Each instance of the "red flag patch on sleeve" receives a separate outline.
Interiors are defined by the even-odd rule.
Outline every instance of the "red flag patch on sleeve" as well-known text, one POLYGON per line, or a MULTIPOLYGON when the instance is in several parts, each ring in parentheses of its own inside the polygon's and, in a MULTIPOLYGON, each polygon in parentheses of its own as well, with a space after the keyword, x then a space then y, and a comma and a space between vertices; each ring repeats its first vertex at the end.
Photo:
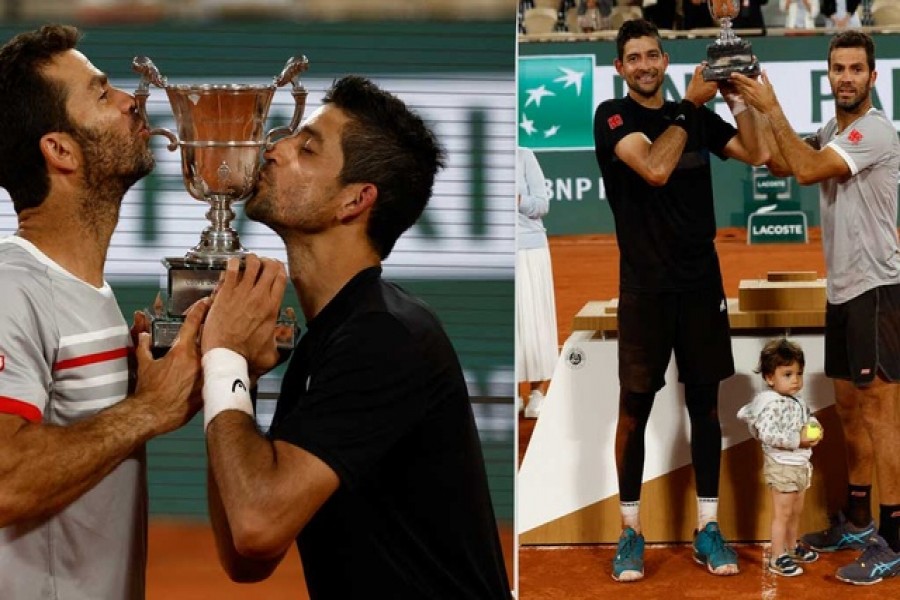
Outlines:
POLYGON ((859 143, 863 139, 863 135, 858 130, 854 128, 848 135, 848 139, 851 143, 855 145, 859 143))
POLYGON ((615 129, 618 127, 623 125, 623 120, 620 114, 616 114, 608 118, 607 122, 610 129, 615 129))

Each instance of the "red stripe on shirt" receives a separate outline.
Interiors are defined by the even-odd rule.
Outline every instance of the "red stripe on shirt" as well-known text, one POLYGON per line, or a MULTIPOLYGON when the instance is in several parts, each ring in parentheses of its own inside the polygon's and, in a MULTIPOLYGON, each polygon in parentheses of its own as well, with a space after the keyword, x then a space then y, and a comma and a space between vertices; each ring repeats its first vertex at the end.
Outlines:
POLYGON ((60 370, 84 366, 121 358, 127 357, 128 353, 128 349, 124 347, 116 349, 82 356, 60 361, 54 364, 53 369, 60 370))
POLYGON ((39 409, 32 404, 15 399, 7 397, 0 396, 0 414, 12 414, 20 416, 31 422, 36 423, 42 421, 42 415, 39 409))

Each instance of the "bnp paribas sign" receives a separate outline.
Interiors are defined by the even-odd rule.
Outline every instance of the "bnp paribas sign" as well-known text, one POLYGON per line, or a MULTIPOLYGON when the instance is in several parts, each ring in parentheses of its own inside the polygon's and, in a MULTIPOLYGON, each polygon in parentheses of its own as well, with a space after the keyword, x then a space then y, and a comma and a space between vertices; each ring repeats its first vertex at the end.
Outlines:
POLYGON ((536 57, 520 57, 518 63, 518 142, 520 146, 543 150, 593 150, 594 73, 595 55, 545 55, 536 57))

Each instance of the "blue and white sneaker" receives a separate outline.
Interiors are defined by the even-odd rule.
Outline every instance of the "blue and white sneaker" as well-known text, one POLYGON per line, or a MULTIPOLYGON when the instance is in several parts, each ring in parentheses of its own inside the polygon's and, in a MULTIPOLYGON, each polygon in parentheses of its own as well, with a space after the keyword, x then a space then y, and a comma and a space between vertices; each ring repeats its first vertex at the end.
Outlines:
POLYGON ((819 554, 814 550, 798 544, 793 551, 788 552, 787 555, 796 563, 809 563, 814 562, 819 559, 819 554))
POLYGON ((709 522, 701 531, 695 532, 695 538, 693 544, 693 558, 697 563, 706 565, 710 572, 717 575, 729 575, 737 573, 737 553, 727 545, 716 522, 709 522), (735 565, 735 571, 726 573, 717 572, 716 570, 726 565, 735 565))
POLYGON ((802 567, 798 566, 794 560, 787 554, 783 554, 774 561, 769 562, 768 567, 768 571, 781 576, 790 577, 801 575, 804 571, 802 567))
POLYGON ((645 543, 643 535, 637 533, 632 527, 625 527, 619 539, 616 554, 614 558, 612 576, 616 581, 627 582, 641 580, 644 575, 644 563, 643 559, 645 543))
POLYGON ((829 518, 830 524, 826 530, 807 534, 802 537, 802 542, 807 546, 819 552, 831 552, 848 549, 861 549, 865 547, 870 537, 876 533, 876 527, 873 520, 863 528, 858 528, 846 519, 843 513, 839 512, 838 514, 829 518))
POLYGON ((900 553, 894 552, 883 538, 877 534, 870 537, 864 551, 856 561, 839 568, 836 574, 836 578, 847 583, 858 585, 871 585, 879 582, 886 578, 900 574, 900 553))

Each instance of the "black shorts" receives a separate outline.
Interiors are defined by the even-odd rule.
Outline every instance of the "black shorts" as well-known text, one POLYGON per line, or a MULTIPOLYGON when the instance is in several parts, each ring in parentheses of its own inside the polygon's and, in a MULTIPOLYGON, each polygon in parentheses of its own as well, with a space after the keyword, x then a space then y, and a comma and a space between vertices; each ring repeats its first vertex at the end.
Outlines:
POLYGON ((618 308, 618 352, 620 385, 626 390, 636 392, 656 392, 664 386, 666 372, 672 352, 674 351, 680 382, 690 384, 715 384, 735 373, 726 301, 722 288, 713 288, 686 292, 635 293, 621 291, 618 308))
POLYGON ((828 377, 851 381, 859 387, 871 383, 879 372, 887 381, 900 382, 900 283, 871 289, 842 304, 827 304, 825 338, 825 372, 828 377))

